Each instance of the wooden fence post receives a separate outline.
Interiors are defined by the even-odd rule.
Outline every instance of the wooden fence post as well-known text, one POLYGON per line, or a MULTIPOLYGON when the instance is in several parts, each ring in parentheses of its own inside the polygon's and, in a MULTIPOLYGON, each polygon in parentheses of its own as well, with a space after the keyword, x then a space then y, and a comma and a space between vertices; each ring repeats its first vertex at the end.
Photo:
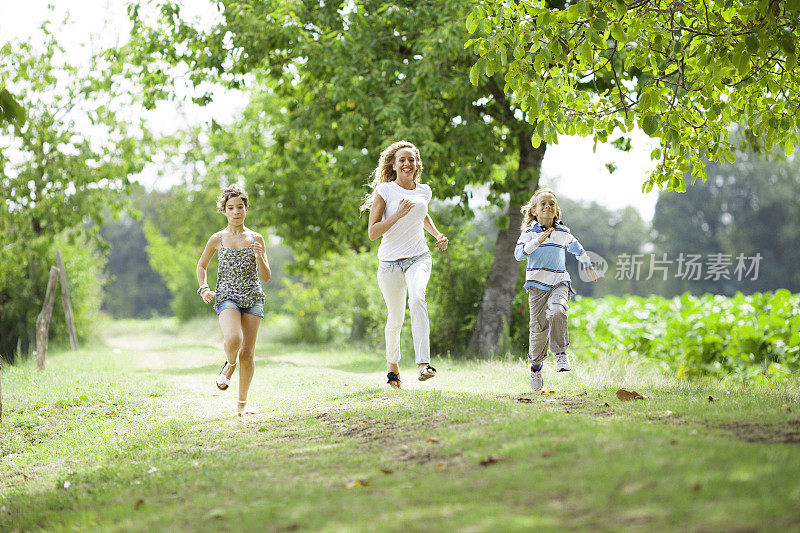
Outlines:
POLYGON ((67 327, 69 332, 71 349, 74 351, 78 350, 78 342, 69 293, 65 266, 62 257, 61 252, 57 249, 56 254, 57 266, 59 270, 62 298, 67 327))
POLYGON ((40 370, 44 369, 48 340, 49 326, 53 310, 57 277, 59 273, 59 269, 55 266, 51 266, 44 304, 36 322, 37 364, 37 369, 40 370))

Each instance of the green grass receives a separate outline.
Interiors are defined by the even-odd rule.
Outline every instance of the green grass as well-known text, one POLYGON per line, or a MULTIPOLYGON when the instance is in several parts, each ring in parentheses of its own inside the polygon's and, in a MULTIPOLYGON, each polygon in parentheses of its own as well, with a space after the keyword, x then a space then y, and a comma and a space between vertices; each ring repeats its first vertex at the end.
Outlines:
POLYGON ((556 374, 547 361, 544 395, 529 392, 523 360, 468 361, 434 360, 440 376, 423 384, 416 381, 407 359, 400 363, 406 389, 397 392, 386 387, 381 350, 284 344, 285 324, 276 319, 263 324, 250 402, 261 412, 252 418, 233 417, 236 382, 223 394, 212 385, 222 362, 220 333, 214 321, 199 321, 180 326, 170 320, 112 322, 105 329, 108 344, 50 354, 46 371, 37 373, 30 362, 3 369, 3 418, 0 427, 0 530, 211 531, 233 528, 262 531, 419 530, 423 531, 632 530, 780 530, 800 528, 800 385, 797 380, 749 388, 736 381, 675 381, 644 365, 618 356, 584 362, 574 355, 574 372, 556 374), (614 394, 621 387, 638 390, 647 399, 622 403, 614 394))

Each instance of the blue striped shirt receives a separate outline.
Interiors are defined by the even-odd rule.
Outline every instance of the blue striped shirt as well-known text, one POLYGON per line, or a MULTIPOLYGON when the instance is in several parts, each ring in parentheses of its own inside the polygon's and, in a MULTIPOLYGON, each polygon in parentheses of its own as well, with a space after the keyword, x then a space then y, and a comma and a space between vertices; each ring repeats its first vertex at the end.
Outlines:
POLYGON ((555 224, 554 231, 541 245, 537 240, 546 229, 537 222, 522 231, 515 248, 515 258, 519 261, 527 259, 526 277, 524 286, 526 290, 532 287, 544 290, 549 290, 562 283, 571 288, 571 280, 566 268, 566 251, 576 256, 584 269, 591 264, 591 260, 579 242, 571 233, 568 227, 559 222, 555 224))

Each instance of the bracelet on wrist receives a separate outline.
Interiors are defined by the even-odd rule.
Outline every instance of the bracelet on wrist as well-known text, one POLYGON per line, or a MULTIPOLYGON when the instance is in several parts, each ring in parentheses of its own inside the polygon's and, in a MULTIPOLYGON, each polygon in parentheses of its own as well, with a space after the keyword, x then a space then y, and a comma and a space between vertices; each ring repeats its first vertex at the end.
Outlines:
POLYGON ((210 290, 209 286, 207 285, 202 285, 197 291, 197 293, 202 295, 202 293, 206 290, 210 290))

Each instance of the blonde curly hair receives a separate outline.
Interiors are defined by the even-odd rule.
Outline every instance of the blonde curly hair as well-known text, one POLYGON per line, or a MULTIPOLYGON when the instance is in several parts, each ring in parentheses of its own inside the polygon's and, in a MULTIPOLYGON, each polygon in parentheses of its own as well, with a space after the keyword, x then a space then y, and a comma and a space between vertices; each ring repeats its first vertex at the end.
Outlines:
POLYGON ((416 160, 416 166, 413 178, 414 182, 419 182, 423 167, 423 163, 418 148, 410 142, 402 140, 391 144, 381 152, 377 166, 374 170, 371 175, 373 179, 370 184, 371 191, 365 197, 360 209, 362 211, 370 209, 373 202, 375 189, 380 183, 393 181, 396 180, 397 176, 393 166, 396 154, 400 149, 407 148, 411 149, 416 160))
POLYGON ((548 187, 544 187, 537 189, 527 204, 524 205, 521 209, 523 216, 523 221, 521 225, 521 231, 532 225, 537 219, 535 213, 536 205, 540 196, 547 193, 551 194, 555 198, 556 204, 556 209, 554 222, 561 222, 561 211, 555 191, 548 187))
POLYGON ((246 192, 242 186, 237 184, 232 184, 222 189, 221 193, 217 199, 217 209, 219 213, 224 214, 227 201, 235 197, 241 197, 246 208, 248 207, 248 197, 246 192))

